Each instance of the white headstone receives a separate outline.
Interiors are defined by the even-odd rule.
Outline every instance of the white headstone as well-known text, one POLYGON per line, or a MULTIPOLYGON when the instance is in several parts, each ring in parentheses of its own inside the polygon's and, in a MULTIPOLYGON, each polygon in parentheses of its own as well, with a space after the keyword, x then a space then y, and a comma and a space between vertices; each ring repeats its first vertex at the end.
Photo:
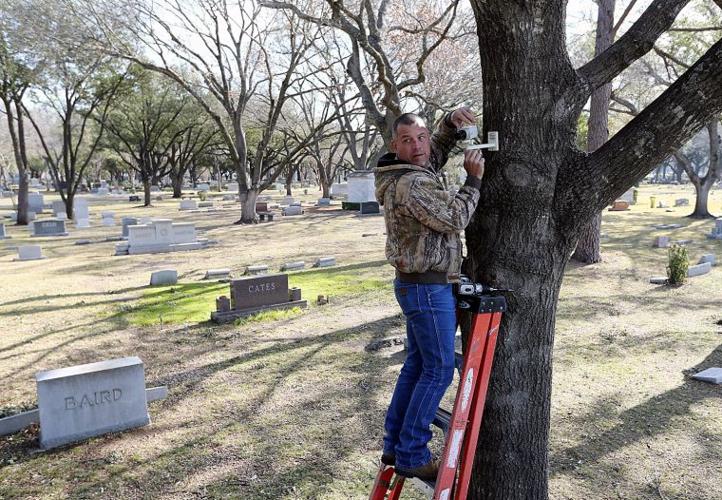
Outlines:
POLYGON ((160 285, 172 285, 177 284, 178 275, 177 274, 177 270, 173 269, 167 269, 163 270, 156 271, 151 274, 150 284, 151 286, 160 285))
POLYGON ((4 223, 0 223, 0 240, 4 239, 8 236, 6 236, 5 227, 4 223))
POLYGON ((150 423, 147 407, 143 362, 135 356, 47 371, 37 373, 36 377, 40 424, 40 445, 44 448, 51 448, 109 432, 114 432, 145 425, 150 423))
POLYGON ((172 243, 176 244, 191 243, 197 241, 195 226, 193 223, 176 223, 172 225, 172 243))
POLYGON ((206 183, 202 183, 197 185, 197 190, 200 191, 209 191, 210 189, 210 185, 206 183))
POLYGON ((712 263, 710 262, 705 262, 705 263, 694 265, 688 266, 688 277, 694 277, 706 274, 711 271, 712 263))
POLYGON ((101 212, 102 221, 102 225, 105 226, 115 226, 114 212, 101 212))
POLYGON ((236 182, 229 182, 226 187, 227 190, 236 193, 234 192, 238 192, 239 188, 239 184, 236 182))
POLYGON ((282 209, 282 214, 285 216, 291 216, 302 215, 304 212, 301 206, 293 205, 289 206, 282 209))
POLYGON ((36 260, 43 259, 42 251, 40 245, 22 245, 18 247, 18 256, 17 260, 23 261, 32 260, 36 260))
POLYGON ((196 200, 190 199, 184 199, 180 201, 180 210, 194 210, 198 208, 198 205, 196 200))
POLYGON ((37 214, 43 213, 44 204, 43 195, 37 192, 29 192, 28 195, 28 210, 37 214))
POLYGON ((709 382, 715 384, 722 384, 722 368, 717 367, 713 367, 704 370, 692 376, 692 378, 703 381, 709 382))
POLYGON ((76 218, 75 223, 76 227, 79 228, 86 228, 90 227, 89 219, 87 218, 76 218))
POLYGON ((84 198, 75 198, 73 206, 73 217, 76 221, 80 219, 89 219, 89 209, 88 200, 84 198))
POLYGON ((716 258, 715 254, 705 254, 700 257, 698 264, 703 264, 709 262, 713 267, 716 263, 716 258))
POLYGON ((319 206, 329 206, 331 201, 330 198, 319 198, 317 204, 319 206))
POLYGON ((52 208, 54 216, 57 217, 59 213, 66 213, 66 207, 65 203, 61 200, 57 200, 52 202, 52 208))
POLYGON ((336 261, 335 257, 331 256, 327 257, 322 257, 317 259, 314 265, 314 267, 329 267, 334 266, 336 265, 336 261))
POLYGON ((348 202, 357 203, 369 201, 376 201, 375 194, 375 181, 373 172, 367 171, 369 172, 354 172, 348 175, 348 202))
POLYGON ((62 211, 63 212, 59 212, 54 216, 59 220, 61 220, 65 221, 69 219, 68 218, 66 212, 62 211))

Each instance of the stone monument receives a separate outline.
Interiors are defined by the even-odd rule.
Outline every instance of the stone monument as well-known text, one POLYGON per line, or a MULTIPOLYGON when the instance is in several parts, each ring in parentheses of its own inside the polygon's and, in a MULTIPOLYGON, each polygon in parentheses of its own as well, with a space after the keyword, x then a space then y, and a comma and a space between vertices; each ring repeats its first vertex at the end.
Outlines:
POLYGON ((217 311, 211 313, 212 321, 222 323, 268 310, 288 309, 296 307, 307 308, 307 301, 300 299, 300 289, 294 289, 292 298, 289 291, 287 274, 274 274, 234 280, 230 281, 230 308, 228 307, 227 298, 222 297, 217 300, 217 311))

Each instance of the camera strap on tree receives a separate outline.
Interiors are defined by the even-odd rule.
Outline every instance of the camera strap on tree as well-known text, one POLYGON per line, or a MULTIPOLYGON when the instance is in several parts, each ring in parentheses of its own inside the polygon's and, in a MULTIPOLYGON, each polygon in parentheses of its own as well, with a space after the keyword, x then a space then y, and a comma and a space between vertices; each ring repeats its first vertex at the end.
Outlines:
MULTIPOLYGON (((499 327, 506 304, 505 297, 495 294, 508 290, 497 290, 462 277, 462 281, 454 288, 457 299, 457 315, 468 312, 472 314, 470 334, 460 370, 461 377, 452 413, 439 407, 433 424, 444 431, 445 441, 439 472, 435 481, 427 482, 415 478, 409 480, 435 500, 466 500, 492 365, 499 327)), ((397 474, 393 466, 381 464, 370 495, 370 500, 396 500, 400 497, 406 478, 397 474)))

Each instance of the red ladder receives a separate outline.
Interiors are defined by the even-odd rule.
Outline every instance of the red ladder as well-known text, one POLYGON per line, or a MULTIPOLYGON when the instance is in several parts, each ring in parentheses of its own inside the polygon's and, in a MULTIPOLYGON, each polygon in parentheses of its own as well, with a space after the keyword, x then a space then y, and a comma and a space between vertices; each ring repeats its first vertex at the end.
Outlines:
MULTIPOLYGON (((462 500, 466 499, 484 407, 502 313, 506 310, 506 299, 502 296, 489 294, 498 291, 478 284, 469 284, 468 279, 457 288, 457 312, 472 311, 470 339, 461 366, 461 376, 452 414, 440 408, 433 423, 444 431, 445 442, 439 471, 435 482, 423 482, 417 479, 412 480, 428 492, 433 491, 433 500, 462 500)), ((370 500, 398 500, 406 478, 395 473, 395 468, 381 463, 370 496, 370 500)))

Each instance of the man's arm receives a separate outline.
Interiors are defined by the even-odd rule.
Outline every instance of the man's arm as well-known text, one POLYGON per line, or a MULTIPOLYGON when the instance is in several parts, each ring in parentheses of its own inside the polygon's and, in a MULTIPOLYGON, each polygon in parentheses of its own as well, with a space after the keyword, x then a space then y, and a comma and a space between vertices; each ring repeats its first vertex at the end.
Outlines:
POLYGON ((438 124, 431 138, 431 147, 430 164, 437 173, 444 167, 448 159, 448 154, 456 143, 455 135, 458 128, 466 124, 473 124, 475 121, 475 116, 469 107, 460 107, 442 118, 438 124))
POLYGON ((484 170, 484 160, 480 150, 465 151, 465 158, 464 167, 468 175, 465 183, 449 204, 446 191, 437 184, 434 180, 425 175, 409 175, 410 182, 404 203, 412 216, 424 225, 435 231, 443 233, 456 233, 464 229, 468 224, 477 206, 480 194, 481 180, 484 170))

